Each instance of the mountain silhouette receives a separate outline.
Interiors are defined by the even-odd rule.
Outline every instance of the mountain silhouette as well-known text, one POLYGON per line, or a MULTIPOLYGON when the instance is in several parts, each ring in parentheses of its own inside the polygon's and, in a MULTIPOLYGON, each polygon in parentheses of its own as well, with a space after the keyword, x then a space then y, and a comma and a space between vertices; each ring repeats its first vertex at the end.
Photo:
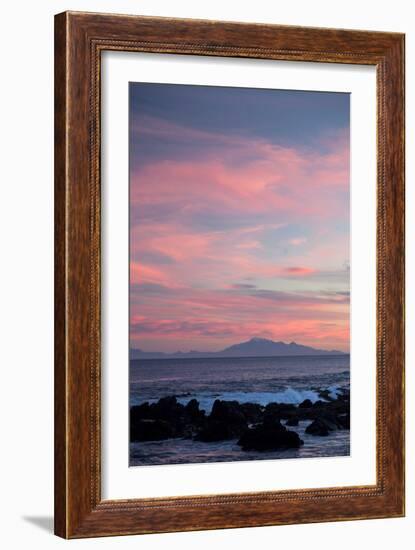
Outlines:
POLYGON ((344 352, 337 350, 325 350, 299 344, 295 342, 287 343, 280 341, 277 342, 269 339, 254 337, 250 340, 232 345, 220 351, 214 352, 208 352, 196 351, 168 353, 158 352, 146 352, 139 349, 131 349, 130 354, 130 359, 158 359, 198 358, 221 357, 261 357, 284 356, 299 356, 322 355, 344 355, 344 352))

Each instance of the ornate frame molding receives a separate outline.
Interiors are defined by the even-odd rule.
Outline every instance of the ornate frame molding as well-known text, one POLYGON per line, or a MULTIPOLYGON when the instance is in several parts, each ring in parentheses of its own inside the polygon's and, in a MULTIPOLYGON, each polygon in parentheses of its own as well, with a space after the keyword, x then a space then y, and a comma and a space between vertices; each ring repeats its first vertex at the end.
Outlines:
POLYGON ((55 533, 65 538, 281 524, 400 516, 404 514, 404 119, 404 35, 399 34, 127 16, 65 12, 56 16, 55 24, 55 258, 55 533), (100 93, 101 51, 115 50, 375 65, 377 69, 377 159, 378 165, 377 200, 377 485, 238 494, 107 501, 101 501, 101 464, 100 311, 100 93))

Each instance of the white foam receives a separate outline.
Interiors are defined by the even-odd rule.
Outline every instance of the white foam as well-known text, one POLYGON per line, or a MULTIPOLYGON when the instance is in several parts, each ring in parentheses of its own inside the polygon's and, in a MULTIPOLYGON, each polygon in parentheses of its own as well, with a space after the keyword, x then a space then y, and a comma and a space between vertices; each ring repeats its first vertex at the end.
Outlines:
POLYGON ((327 388, 329 392, 329 396, 330 398, 335 400, 342 392, 341 387, 337 385, 332 385, 327 388))
MULTIPOLYGON (((196 395, 194 396, 199 402, 200 409, 204 410, 208 413, 211 411, 213 404, 216 399, 228 401, 237 401, 240 403, 248 403, 246 402, 256 403, 264 406, 272 402, 291 404, 297 405, 308 399, 313 403, 321 399, 316 391, 312 390, 297 390, 289 387, 283 390, 275 392, 225 392, 213 395, 196 395)), ((184 405, 190 401, 191 397, 181 397, 177 400, 184 405)))

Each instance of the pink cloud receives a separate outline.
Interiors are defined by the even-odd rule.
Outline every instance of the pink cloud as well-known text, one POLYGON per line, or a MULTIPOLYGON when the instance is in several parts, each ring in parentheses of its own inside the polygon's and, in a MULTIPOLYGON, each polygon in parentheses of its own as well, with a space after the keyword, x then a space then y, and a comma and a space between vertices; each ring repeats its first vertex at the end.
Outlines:
POLYGON ((348 236, 333 235, 331 223, 347 222, 347 196, 349 180, 349 152, 347 135, 329 142, 319 152, 276 146, 263 140, 218 135, 198 130, 180 128, 167 122, 149 120, 141 129, 153 135, 172 137, 180 130, 182 138, 208 141, 212 146, 209 155, 191 160, 167 160, 144 165, 131 174, 131 203, 135 215, 131 227, 131 282, 137 286, 131 294, 131 336, 134 346, 160 350, 161 344, 173 352, 179 345, 184 348, 217 349, 219 343, 226 345, 255 335, 347 350, 349 340, 349 299, 341 294, 326 295, 316 289, 315 278, 336 276, 336 269, 348 256, 348 236), (216 229, 198 225, 200 215, 212 213, 221 221, 241 220, 241 226, 223 223, 216 229), (313 230, 315 238, 285 235, 280 241, 277 233, 295 227, 297 235, 301 235, 303 223, 313 230), (280 293, 256 287, 259 279, 266 288, 282 288, 280 293), (291 250, 287 257, 280 251, 279 243, 291 250), (155 285, 148 293, 144 285, 155 285))
POLYGON ((167 270, 160 269, 156 267, 139 262, 130 261, 130 283, 135 284, 141 284, 146 283, 155 284, 172 287, 176 286, 167 272, 167 270))
POLYGON ((305 276, 316 273, 316 270, 311 268, 305 267, 301 267, 295 266, 297 267, 287 267, 282 269, 281 272, 288 275, 299 276, 305 276))
POLYGON ((132 339, 138 346, 145 340, 148 351, 157 349, 162 338, 166 350, 174 351, 178 349, 177 341, 188 342, 183 351, 199 346, 199 349, 212 350, 252 337, 253 335, 286 341, 296 340, 308 345, 339 349, 347 351, 349 346, 349 326, 347 318, 335 321, 316 318, 292 318, 288 315, 261 320, 239 319, 224 319, 202 316, 192 316, 180 319, 164 318, 159 319, 147 318, 132 321, 132 339), (213 338, 214 344, 210 343, 213 338))
POLYGON ((294 246, 299 246, 306 243, 307 241, 308 240, 304 237, 300 237, 298 238, 293 238, 288 241, 289 243, 290 244, 294 246))
MULTIPOLYGON (((338 194, 338 188, 347 191, 349 182, 349 152, 348 141, 344 140, 337 144, 340 150, 325 152, 307 152, 300 149, 281 147, 258 139, 221 137, 234 145, 231 149, 221 146, 220 137, 202 131, 218 142, 218 149, 213 157, 196 158, 192 161, 176 160, 157 161, 141 167, 132 174, 132 187, 131 200, 136 204, 146 205, 164 203, 168 201, 178 204, 181 209, 191 208, 200 203, 218 205, 237 211, 278 212, 296 216, 334 216, 344 212, 343 197, 338 194)), ((191 133, 195 132, 199 134, 200 130, 187 130, 191 133)))
POLYGON ((339 342, 343 337, 342 344, 343 348, 347 346, 349 314, 347 297, 332 295, 296 294, 269 292, 242 287, 228 290, 221 290, 193 288, 184 288, 165 294, 147 296, 143 294, 140 300, 139 314, 132 310, 132 335, 138 343, 144 336, 146 341, 169 337, 186 337, 192 342, 194 337, 204 335, 208 338, 215 336, 215 340, 248 337, 259 333, 281 339, 301 335, 305 337, 333 335, 339 342))

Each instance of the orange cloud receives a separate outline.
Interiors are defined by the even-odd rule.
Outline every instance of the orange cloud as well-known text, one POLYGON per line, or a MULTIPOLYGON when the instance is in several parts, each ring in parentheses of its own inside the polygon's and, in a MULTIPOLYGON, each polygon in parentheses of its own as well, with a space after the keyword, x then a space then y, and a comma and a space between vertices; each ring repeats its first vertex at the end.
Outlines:
POLYGON ((281 269, 281 273, 289 275, 298 276, 306 276, 311 274, 316 273, 316 270, 311 268, 305 267, 299 267, 295 266, 297 267, 288 267, 281 269))

